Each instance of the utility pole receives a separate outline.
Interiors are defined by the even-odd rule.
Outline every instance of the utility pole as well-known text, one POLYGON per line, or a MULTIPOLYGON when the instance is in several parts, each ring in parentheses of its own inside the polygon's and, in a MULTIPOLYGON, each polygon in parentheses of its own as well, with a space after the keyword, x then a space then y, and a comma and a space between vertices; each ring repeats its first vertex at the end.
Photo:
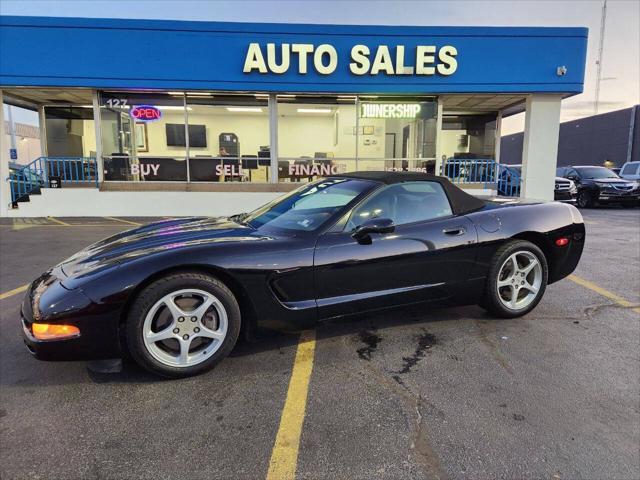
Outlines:
POLYGON ((602 71, 602 62, 604 39, 605 34, 606 14, 607 0, 604 0, 603 3, 601 17, 600 35, 598 52, 596 64, 597 66, 597 73, 595 94, 594 109, 594 114, 598 114, 599 108, 600 87, 602 71))
POLYGON ((7 113, 9 128, 11 150, 16 150, 17 148, 16 136, 15 123, 13 117, 12 106, 7 104, 7 113))

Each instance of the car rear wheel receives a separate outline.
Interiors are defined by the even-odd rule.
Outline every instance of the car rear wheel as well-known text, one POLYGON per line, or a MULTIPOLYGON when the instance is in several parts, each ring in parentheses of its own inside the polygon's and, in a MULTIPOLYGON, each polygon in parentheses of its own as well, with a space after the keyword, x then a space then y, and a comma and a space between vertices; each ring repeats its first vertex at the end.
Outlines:
POLYGON ((140 293, 129 312, 126 329, 128 346, 134 360, 149 371, 167 377, 176 378, 189 376, 201 373, 212 368, 230 353, 238 338, 241 320, 239 306, 232 292, 220 281, 210 276, 196 272, 175 273, 152 283, 140 293))
POLYGON ((581 208, 589 208, 593 206, 595 202, 592 194, 585 190, 579 192, 576 200, 577 206, 581 208))
POLYGON ((539 302, 543 295, 546 288, 548 277, 548 266, 544 253, 533 243, 522 240, 516 240, 506 244, 497 250, 492 260, 485 289, 485 297, 481 305, 494 315, 503 318, 512 318, 524 315, 532 310, 539 302))

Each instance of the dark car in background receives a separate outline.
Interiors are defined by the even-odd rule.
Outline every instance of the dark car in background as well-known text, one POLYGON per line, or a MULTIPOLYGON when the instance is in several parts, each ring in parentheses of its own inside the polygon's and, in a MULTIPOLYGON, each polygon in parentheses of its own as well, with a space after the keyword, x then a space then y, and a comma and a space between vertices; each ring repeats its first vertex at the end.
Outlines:
POLYGON ((578 190, 576 202, 580 208, 588 208, 600 204, 620 204, 625 207, 631 207, 638 206, 640 199, 640 185, 637 181, 623 179, 606 167, 598 166, 571 166, 557 168, 556 175, 574 181, 578 190))
MULTIPOLYGON (((502 169, 498 177, 497 191, 500 196, 519 196, 520 192, 522 165, 501 165, 502 169)), ((575 200, 577 194, 577 190, 573 181, 566 178, 555 177, 554 198, 555 201, 570 201, 575 200)))

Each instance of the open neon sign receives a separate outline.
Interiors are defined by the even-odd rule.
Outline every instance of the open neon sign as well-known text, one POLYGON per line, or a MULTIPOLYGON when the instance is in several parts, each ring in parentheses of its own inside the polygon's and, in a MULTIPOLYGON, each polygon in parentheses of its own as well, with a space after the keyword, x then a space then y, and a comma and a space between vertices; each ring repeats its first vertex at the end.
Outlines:
POLYGON ((148 105, 140 105, 134 106, 131 110, 131 114, 136 120, 145 122, 158 120, 162 117, 162 113, 159 108, 154 106, 148 105))

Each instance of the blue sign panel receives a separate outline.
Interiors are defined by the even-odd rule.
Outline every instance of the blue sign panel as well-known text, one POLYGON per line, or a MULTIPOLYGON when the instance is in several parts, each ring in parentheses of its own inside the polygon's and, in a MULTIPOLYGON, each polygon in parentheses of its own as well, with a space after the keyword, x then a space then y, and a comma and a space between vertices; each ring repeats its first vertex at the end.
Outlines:
POLYGON ((0 42, 3 46, 0 59, 0 86, 75 86, 101 88, 133 88, 196 89, 358 93, 466 93, 549 92, 571 94, 582 92, 587 41, 587 28, 413 27, 352 26, 262 24, 21 17, 0 17, 0 42))

